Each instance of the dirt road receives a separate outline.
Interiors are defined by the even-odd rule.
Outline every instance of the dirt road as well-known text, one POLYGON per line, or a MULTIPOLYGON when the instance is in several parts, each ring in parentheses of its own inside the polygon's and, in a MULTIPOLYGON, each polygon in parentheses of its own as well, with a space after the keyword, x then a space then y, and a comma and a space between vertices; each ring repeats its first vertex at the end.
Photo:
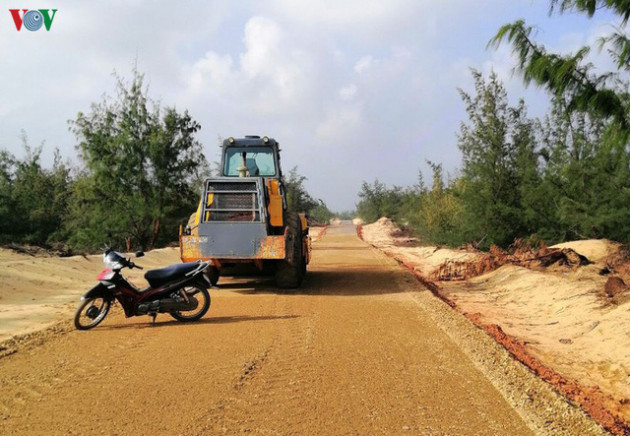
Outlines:
MULTIPOLYGON (((260 434, 468 434, 511 435, 532 434, 538 424, 528 419, 528 411, 514 405, 523 402, 497 389, 474 355, 484 356, 489 366, 504 375, 516 371, 511 361, 476 335, 480 334, 462 320, 449 323, 445 314, 439 322, 430 307, 443 306, 393 261, 359 240, 350 225, 330 228, 326 237, 314 246, 314 257, 306 286, 296 294, 279 294, 271 282, 260 279, 221 280, 221 289, 214 290, 212 307, 206 318, 195 324, 178 324, 163 314, 152 327, 146 318, 124 319, 119 310, 93 331, 61 333, 0 360, 0 434, 178 434, 191 435, 250 432, 260 434), (461 345, 454 337, 465 337, 474 342, 474 351, 461 345)), ((558 399, 560 413, 548 407, 549 433, 599 432, 599 428, 558 399), (570 429, 562 419, 578 426, 570 429)))

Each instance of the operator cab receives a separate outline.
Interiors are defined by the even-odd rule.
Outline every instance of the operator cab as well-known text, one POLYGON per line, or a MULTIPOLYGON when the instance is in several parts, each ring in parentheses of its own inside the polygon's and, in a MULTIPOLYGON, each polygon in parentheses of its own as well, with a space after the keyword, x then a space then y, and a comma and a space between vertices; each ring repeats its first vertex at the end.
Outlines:
POLYGON ((273 139, 266 137, 260 138, 260 136, 245 136, 247 137, 237 139, 230 137, 223 142, 223 149, 221 171, 221 176, 228 177, 253 177, 280 178, 281 174, 278 149, 278 143, 273 139))

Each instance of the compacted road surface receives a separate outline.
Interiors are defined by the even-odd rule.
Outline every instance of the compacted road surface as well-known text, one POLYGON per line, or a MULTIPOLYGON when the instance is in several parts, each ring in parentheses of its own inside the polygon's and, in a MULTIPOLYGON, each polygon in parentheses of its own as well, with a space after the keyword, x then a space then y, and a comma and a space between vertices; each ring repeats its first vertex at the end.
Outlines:
POLYGON ((0 360, 0 434, 174 434, 193 435, 249 432, 259 434, 464 434, 512 435, 533 434, 527 425, 457 345, 434 322, 415 297, 427 291, 394 262, 358 239, 352 225, 330 227, 325 237, 314 245, 314 257, 305 286, 293 295, 277 291, 270 280, 263 278, 221 279, 220 288, 212 291, 212 306, 206 318, 194 324, 179 323, 162 314, 152 326, 148 317, 124 319, 119 308, 92 332, 65 331, 0 360))

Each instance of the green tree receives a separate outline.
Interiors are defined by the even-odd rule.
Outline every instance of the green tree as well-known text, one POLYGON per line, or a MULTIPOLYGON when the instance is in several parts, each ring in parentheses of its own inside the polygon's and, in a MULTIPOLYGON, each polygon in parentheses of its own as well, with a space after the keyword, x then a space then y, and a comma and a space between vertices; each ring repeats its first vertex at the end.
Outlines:
POLYGON ((1 242, 31 243, 44 246, 64 240, 63 223, 67 213, 68 202, 72 187, 72 181, 69 168, 62 161, 58 151, 55 152, 52 168, 46 169, 41 166, 41 158, 42 146, 34 148, 29 147, 27 135, 23 131, 21 140, 25 155, 24 159, 17 159, 6 151, 0 152, 0 238, 1 242))
MULTIPOLYGON (((630 39, 621 27, 599 40, 599 49, 606 47, 617 67, 615 71, 602 71, 600 74, 593 64, 587 61, 587 56, 593 48, 589 46, 583 46, 574 53, 567 54, 549 53, 543 45, 536 42, 532 37, 533 27, 527 25, 522 19, 502 26, 488 45, 497 47, 505 41, 511 44, 518 59, 516 69, 522 76, 526 84, 533 82, 547 90, 553 95, 566 102, 566 110, 588 113, 595 116, 612 120, 627 139, 630 134, 630 125, 628 115, 630 109, 627 88, 627 73, 630 69, 630 39)), ((592 17, 599 9, 608 9, 619 15, 624 27, 630 14, 630 3, 625 0, 551 0, 551 12, 579 11, 592 17)))
POLYGON ((307 178, 298 173, 298 167, 293 167, 289 172, 288 178, 284 179, 284 187, 286 194, 288 211, 297 212, 305 212, 314 222, 325 224, 331 219, 333 215, 322 199, 314 199, 308 192, 304 184, 307 178))
POLYGON ((596 11, 600 10, 604 8, 609 9, 613 11, 622 17, 624 23, 627 22, 630 15, 630 5, 627 0, 551 0, 551 10, 552 12, 557 9, 561 12, 564 12, 568 10, 576 10, 585 13, 590 17, 594 15, 596 11))
POLYGON ((9 242, 14 229, 16 218, 12 192, 13 178, 14 158, 7 150, 1 150, 0 153, 0 237, 3 242, 9 242))
POLYGON ((319 199, 319 204, 313 208, 308 212, 308 216, 316 223, 325 224, 329 222, 333 216, 333 214, 326 205, 323 200, 319 199))
POLYGON ((381 217, 388 217, 401 226, 409 229, 424 242, 440 244, 458 245, 463 242, 462 225, 462 206, 456 192, 456 185, 458 181, 445 183, 442 165, 428 162, 433 172, 433 183, 429 190, 425 185, 421 173, 419 173, 418 183, 411 187, 404 188, 396 186, 389 188, 377 179, 372 185, 364 181, 359 195, 360 200, 357 206, 357 214, 367 222, 372 222, 381 217))
POLYGON ((419 204, 418 213, 412 215, 411 221, 417 235, 425 241, 438 244, 458 245, 464 242, 462 215, 462 204, 456 193, 457 182, 446 184, 444 178, 442 165, 428 162, 432 170, 432 189, 422 187, 418 194, 419 204))
POLYGON ((297 166, 291 169, 288 176, 284 181, 284 187, 286 194, 288 210, 296 212, 307 212, 318 206, 319 204, 307 191, 304 183, 308 178, 298 173, 298 169, 297 166))
POLYGON ((544 239, 552 241, 582 238, 603 237, 626 241, 630 234, 630 210, 627 206, 630 177, 627 152, 615 131, 614 123, 583 113, 567 113, 562 102, 555 102, 551 113, 539 127, 544 165, 543 180, 539 187, 542 192, 539 196, 539 207, 547 212, 548 219, 541 223, 539 233, 544 239))
POLYGON ((397 221, 400 217, 400 214, 404 192, 403 188, 396 186, 389 188, 377 179, 371 184, 364 181, 359 194, 360 201, 357 205, 357 214, 366 222, 373 222, 382 217, 388 217, 397 221))
POLYGON ((467 232, 476 240, 483 240, 485 245, 491 244, 504 245, 511 243, 514 238, 530 231, 522 214, 522 183, 524 179, 523 168, 527 165, 530 169, 535 166, 533 147, 532 123, 527 118, 524 102, 520 101, 517 106, 512 107, 508 104, 506 91, 494 72, 486 81, 479 72, 472 70, 475 83, 475 95, 472 96, 460 90, 469 118, 468 123, 462 123, 458 137, 458 144, 463 156, 461 199, 465 208, 467 232))
POLYGON ((333 215, 338 218, 344 220, 350 220, 354 219, 357 215, 356 211, 352 210, 348 210, 350 211, 343 211, 334 213, 333 215))
POLYGON ((620 17, 621 24, 598 42, 595 48, 606 48, 614 63, 612 70, 603 70, 588 62, 587 57, 594 47, 585 46, 570 54, 551 53, 534 40, 531 26, 519 21, 503 26, 489 44, 497 46, 506 41, 511 44, 518 60, 516 67, 526 83, 533 83, 546 89, 552 95, 553 107, 551 114, 539 124, 540 152, 544 159, 541 183, 530 191, 528 197, 536 199, 537 205, 530 201, 530 210, 535 210, 540 220, 537 224, 539 236, 553 240, 595 237, 605 237, 626 241, 630 239, 630 211, 627 205, 630 187, 629 160, 627 144, 630 139, 628 76, 630 69, 630 43, 625 28, 630 12, 630 3, 624 0, 551 0, 551 13, 564 13, 574 11, 591 17, 605 8, 620 17))
POLYGON ((176 238, 175 224, 185 220, 198 196, 200 174, 207 171, 207 163, 200 144, 194 136, 201 127, 187 112, 180 113, 174 108, 162 109, 148 98, 148 90, 143 84, 143 76, 134 70, 132 79, 128 83, 117 76, 116 98, 93 104, 90 113, 79 113, 76 120, 70 122, 71 129, 77 137, 80 156, 86 170, 78 177, 76 193, 72 206, 71 228, 75 229, 72 239, 77 245, 94 248, 102 244, 111 232, 120 244, 124 238, 133 245, 144 249, 176 238), (170 229, 169 233, 161 238, 163 226, 170 229))

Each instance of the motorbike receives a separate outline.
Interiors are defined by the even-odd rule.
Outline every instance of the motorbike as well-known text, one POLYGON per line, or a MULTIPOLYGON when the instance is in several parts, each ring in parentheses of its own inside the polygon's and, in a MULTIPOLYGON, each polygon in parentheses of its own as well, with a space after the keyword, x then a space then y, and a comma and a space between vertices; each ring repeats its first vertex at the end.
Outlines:
MULTIPOLYGON (((126 317, 148 315, 152 317, 154 322, 158 313, 167 313, 178 321, 186 322, 200 320, 207 312, 211 303, 210 294, 208 289, 212 287, 208 272, 209 263, 200 261, 172 265, 164 268, 147 271, 144 276, 150 286, 140 290, 121 275, 122 268, 144 269, 122 254, 110 248, 103 253, 103 261, 106 268, 97 277, 98 283, 83 295, 77 309, 74 319, 75 327, 80 330, 86 330, 96 327, 105 319, 115 299, 122 307, 126 317)), ((134 257, 142 257, 145 253, 137 252, 134 257)))

